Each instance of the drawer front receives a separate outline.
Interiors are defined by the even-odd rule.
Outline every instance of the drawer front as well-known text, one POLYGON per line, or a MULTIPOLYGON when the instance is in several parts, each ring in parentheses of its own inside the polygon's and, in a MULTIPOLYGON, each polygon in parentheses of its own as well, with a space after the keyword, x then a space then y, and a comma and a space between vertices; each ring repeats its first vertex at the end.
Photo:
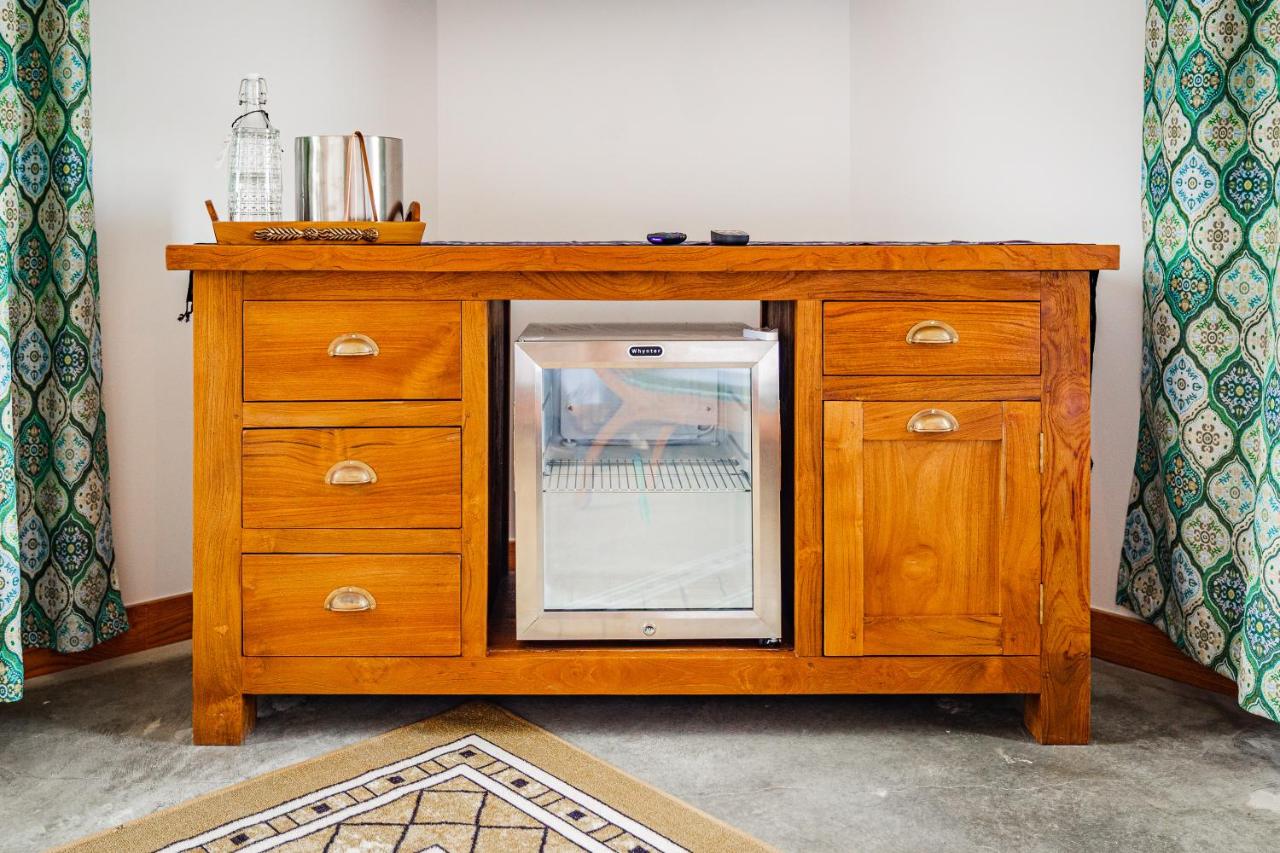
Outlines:
POLYGON ((824 304, 824 373, 832 375, 1001 375, 1038 374, 1040 370, 1040 350, 1039 303, 1029 302, 828 302, 824 304))
POLYGON ((253 401, 460 399, 461 393, 461 307, 459 302, 395 301, 247 301, 244 305, 244 400, 253 401))
POLYGON ((461 520, 461 475, 460 430, 456 428, 344 428, 336 429, 255 429, 242 432, 243 526, 247 528, 458 528, 461 520))
POLYGON ((453 555, 360 555, 333 556, 293 555, 245 555, 242 559, 243 652, 250 656, 380 656, 456 655, 460 653, 460 557, 453 555))

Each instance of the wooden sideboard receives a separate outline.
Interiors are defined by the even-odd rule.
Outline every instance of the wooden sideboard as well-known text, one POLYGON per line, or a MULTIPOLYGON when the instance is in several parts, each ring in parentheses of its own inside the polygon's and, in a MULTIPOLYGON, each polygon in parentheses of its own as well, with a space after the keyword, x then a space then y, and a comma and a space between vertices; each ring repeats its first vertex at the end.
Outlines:
POLYGON ((194 271, 194 740, 202 744, 239 744, 254 724, 254 696, 274 694, 467 694, 1024 693, 1026 725, 1041 743, 1085 743, 1089 737, 1089 500, 1091 272, 1118 267, 1118 247, 1073 244, 645 246, 644 245, 474 245, 398 246, 169 246, 168 267, 194 271), (781 648, 748 643, 522 643, 515 641, 509 582, 507 486, 509 302, 528 299, 610 300, 705 299, 761 300, 765 322, 781 329, 783 344, 783 584, 787 623, 781 648), (376 597, 377 609, 350 614, 325 609, 325 598, 349 586, 376 597), (922 409, 939 409, 955 431, 924 434, 906 431, 906 421, 922 409), (378 358, 331 358, 328 347, 378 347, 378 358), (917 338, 956 340, 941 346, 908 343, 911 329, 917 338))

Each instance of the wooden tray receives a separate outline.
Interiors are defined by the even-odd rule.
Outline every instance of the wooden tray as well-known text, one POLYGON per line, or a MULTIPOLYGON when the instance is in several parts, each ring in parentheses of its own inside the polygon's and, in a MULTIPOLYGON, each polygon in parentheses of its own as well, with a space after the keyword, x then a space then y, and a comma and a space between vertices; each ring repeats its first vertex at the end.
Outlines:
POLYGON ((261 222, 233 222, 220 220, 211 201, 205 200, 206 207, 211 219, 216 242, 222 244, 254 245, 300 243, 310 244, 327 243, 376 244, 417 244, 421 242, 427 224, 420 219, 420 203, 411 202, 406 221, 380 221, 318 222, 296 221, 261 222))

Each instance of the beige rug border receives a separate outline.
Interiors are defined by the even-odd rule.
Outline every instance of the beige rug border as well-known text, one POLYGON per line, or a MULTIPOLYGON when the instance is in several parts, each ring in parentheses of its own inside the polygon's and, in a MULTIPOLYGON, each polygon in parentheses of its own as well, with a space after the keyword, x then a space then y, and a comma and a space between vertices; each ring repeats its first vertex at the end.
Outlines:
POLYGON ((628 774, 505 709, 483 701, 472 701, 421 721, 308 760, 231 785, 50 851, 56 853, 136 853, 140 850, 155 850, 201 833, 213 827, 364 773, 371 769, 475 733, 609 805, 690 850, 775 851, 771 847, 628 774))

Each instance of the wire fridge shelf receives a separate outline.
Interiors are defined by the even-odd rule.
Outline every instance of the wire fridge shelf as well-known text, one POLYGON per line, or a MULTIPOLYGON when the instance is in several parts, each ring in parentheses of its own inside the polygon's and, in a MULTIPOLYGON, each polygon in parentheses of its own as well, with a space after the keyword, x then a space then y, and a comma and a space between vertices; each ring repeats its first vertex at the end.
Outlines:
POLYGON ((672 493, 750 492, 750 476, 736 459, 687 459, 664 461, 633 460, 550 460, 544 469, 543 492, 672 493))

